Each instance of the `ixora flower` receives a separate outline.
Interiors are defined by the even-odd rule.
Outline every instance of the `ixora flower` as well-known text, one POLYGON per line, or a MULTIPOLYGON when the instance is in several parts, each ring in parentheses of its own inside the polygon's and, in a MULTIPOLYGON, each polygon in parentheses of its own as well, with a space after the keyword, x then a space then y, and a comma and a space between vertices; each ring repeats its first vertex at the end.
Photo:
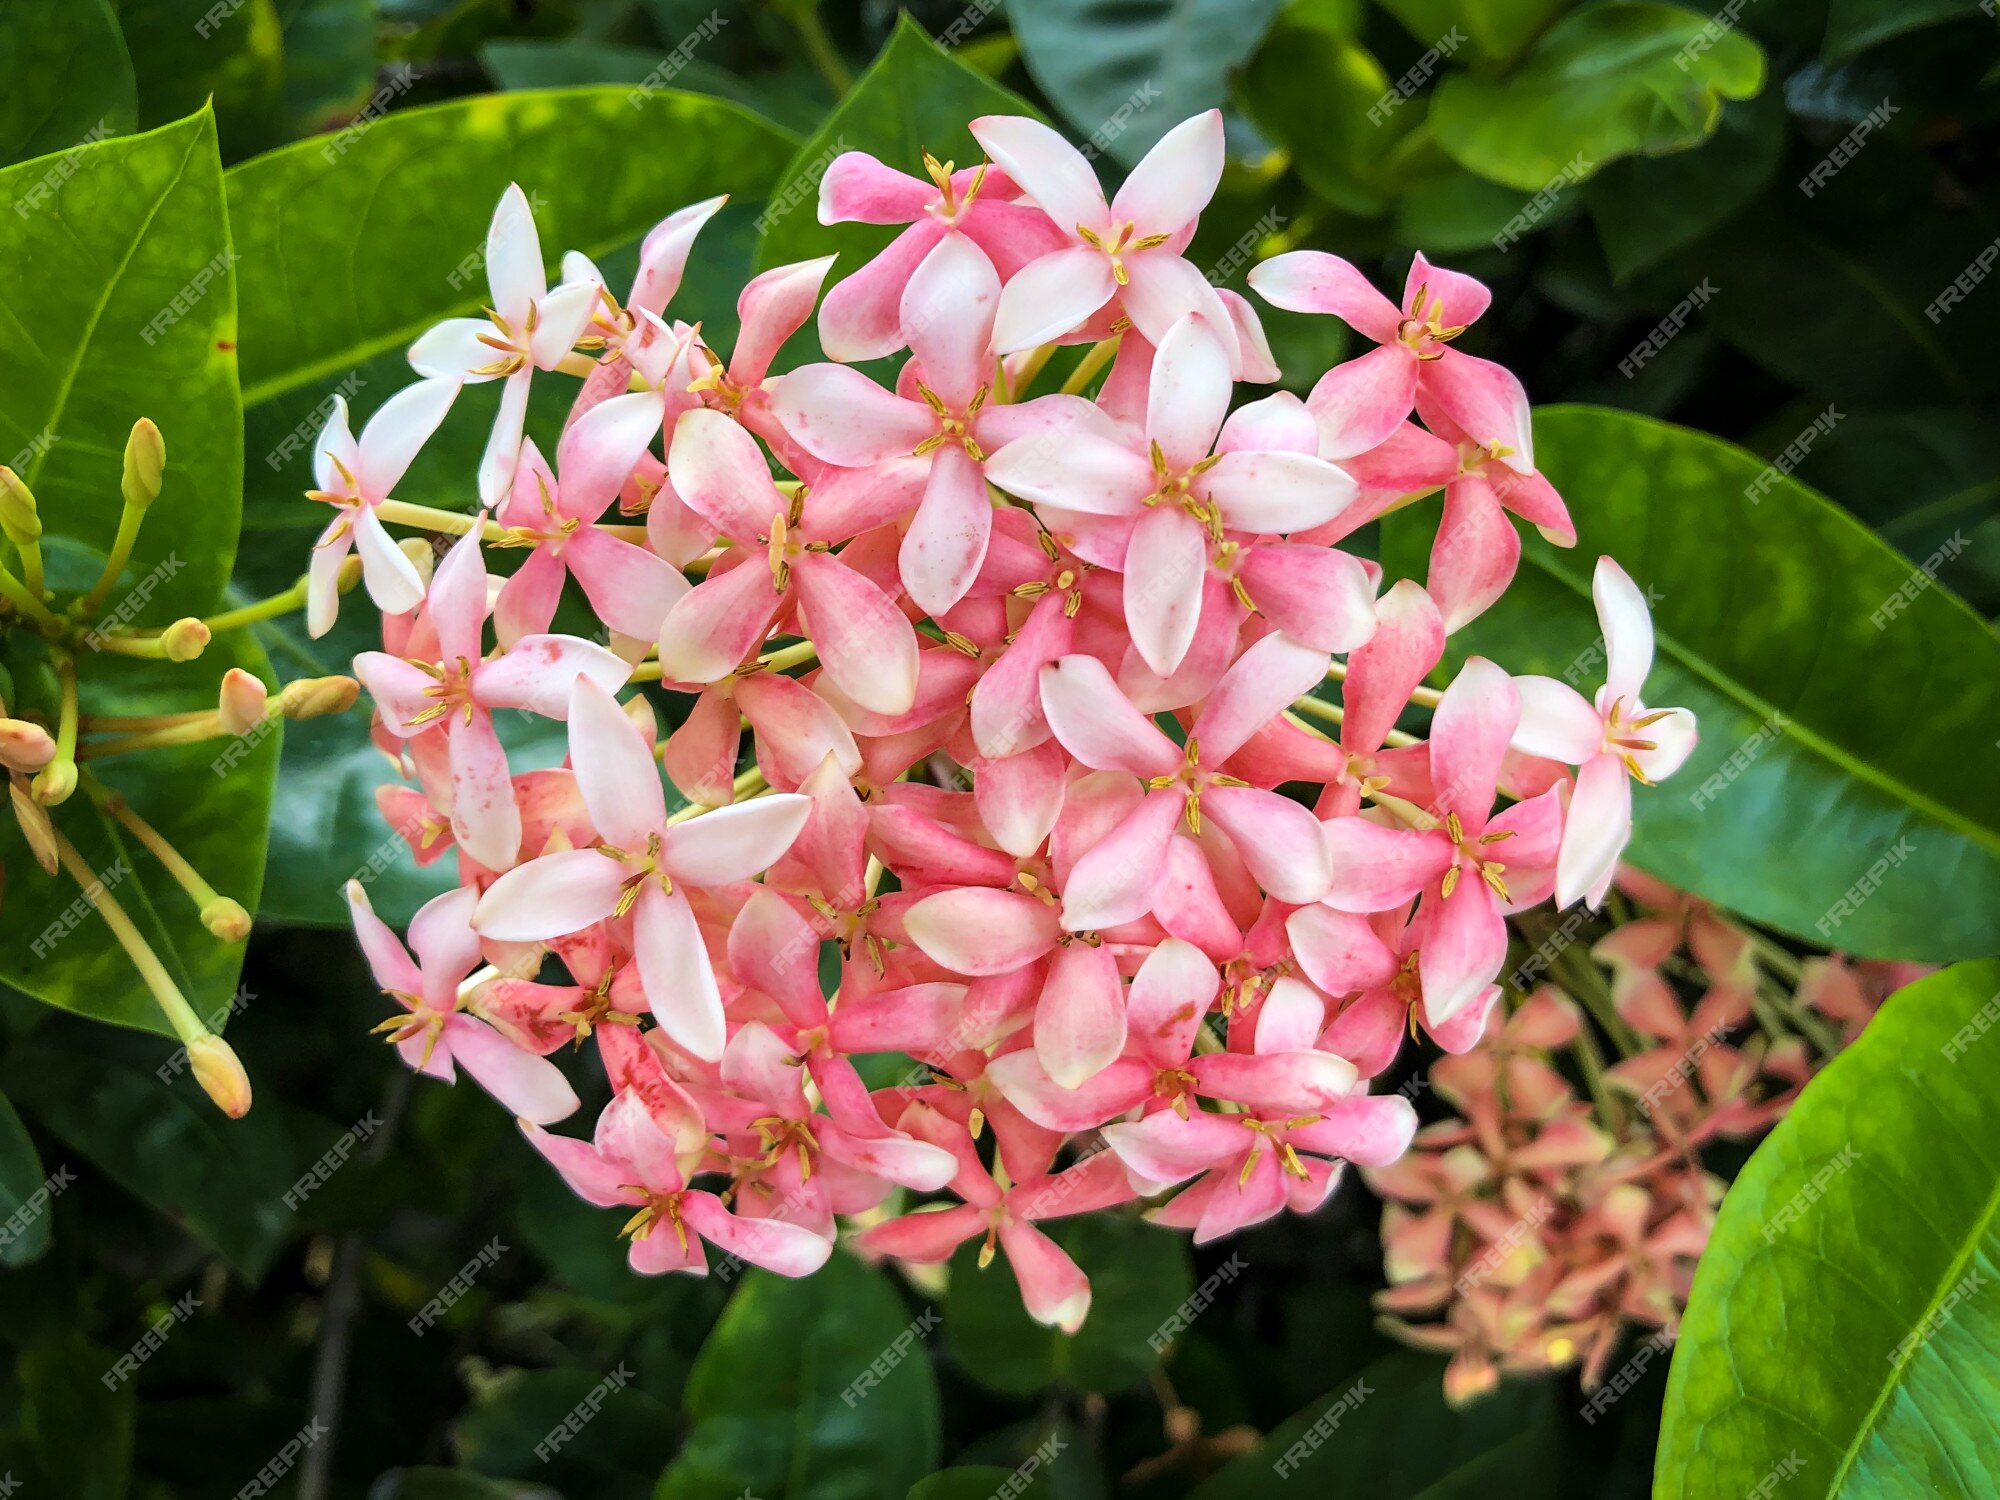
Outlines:
MULTIPOLYGON (((1176 126, 1109 198, 1086 159, 1039 122, 991 116, 972 125, 989 163, 926 163, 927 183, 850 152, 826 174, 821 219, 907 226, 883 254, 822 293, 831 257, 766 270, 738 298, 741 333, 727 362, 667 310, 715 200, 672 212, 648 238, 626 303, 573 251, 552 291, 520 190, 502 199, 488 244, 493 319, 443 324, 412 353, 433 380, 391 400, 354 441, 337 409, 320 484, 360 549, 386 647, 356 660, 402 783, 379 799, 427 862, 455 852, 458 887, 415 915, 409 955, 356 894, 355 923, 381 986, 404 1008, 387 1028, 414 1068, 463 1067, 523 1119, 528 1140, 587 1202, 625 1209, 635 1271, 702 1273, 709 1247, 791 1276, 815 1270, 856 1218, 902 1198, 848 1240, 857 1253, 915 1264, 1004 1253, 1034 1318, 1073 1331, 1088 1313, 1089 1281, 1041 1224, 1142 1201, 1152 1224, 1207 1240, 1322 1205, 1354 1162, 1424 1209, 1418 1229, 1393 1224, 1394 1282, 1443 1265, 1433 1225, 1487 1224, 1485 1167, 1403 1170, 1417 1115, 1404 1096, 1369 1089, 1420 1029, 1469 1066, 1443 1074, 1497 1162, 1510 1143, 1486 1096, 1534 1107, 1549 1171, 1602 1162, 1605 1146, 1532 1054, 1561 1040, 1539 1014, 1494 1028, 1510 920, 1551 895, 1597 894, 1629 832, 1629 776, 1663 776, 1692 743, 1692 721, 1639 705, 1651 636, 1622 572, 1599 570, 1611 681, 1596 703, 1475 657, 1434 690, 1449 630, 1494 604, 1514 572, 1517 514, 1568 540, 1563 503, 1534 471, 1525 394, 1507 373, 1450 347, 1488 301, 1479 283, 1418 260, 1400 309, 1331 257, 1282 257, 1252 279, 1271 301, 1340 314, 1382 347, 1324 373, 1311 395, 1242 400, 1242 382, 1276 374, 1247 303, 1214 290, 1182 255, 1224 160, 1215 112, 1176 126), (469 515, 386 499, 463 380, 507 382, 469 515), (1333 543, 1367 519, 1442 487, 1446 517, 1428 582, 1393 579, 1333 543), (516 771, 493 721, 502 708, 566 723, 567 763, 516 771), (533 371, 578 383, 561 432, 525 436, 522 407, 533 371), (590 1140, 542 1129, 576 1108, 556 1055, 610 1091, 590 1140), (427 580, 383 528, 407 521, 465 533, 427 580), (825 361, 773 374, 774 356, 818 306, 825 361), (899 1086, 871 1089, 856 1060, 892 1051, 922 1062, 899 1086), (1056 390, 1036 385, 1058 342, 1092 342, 1056 390), (617 649, 549 629, 587 617, 617 649), (909 351, 892 379, 850 364, 909 351)), ((1654 1311, 1698 1220, 1632 1194, 1596 1195, 1566 1300, 1654 1311)), ((1472 1384, 1518 1353, 1507 1308, 1471 1300, 1450 1326, 1472 1384)), ((1767 1115, 1757 1050, 1729 1051, 1729 1130, 1767 1115)), ((48 748, 28 724, 8 730, 9 767, 48 748)), ((1791 1050, 1764 1070, 1794 1088, 1806 1061, 1791 1050)), ((263 711, 241 683, 228 712, 263 711)))

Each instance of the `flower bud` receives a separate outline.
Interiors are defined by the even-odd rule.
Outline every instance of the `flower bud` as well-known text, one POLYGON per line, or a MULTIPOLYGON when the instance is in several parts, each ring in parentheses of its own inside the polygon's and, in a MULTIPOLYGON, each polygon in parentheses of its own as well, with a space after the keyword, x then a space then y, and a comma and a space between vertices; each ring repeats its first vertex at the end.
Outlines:
POLYGON ((218 939, 227 943, 241 943, 249 934, 252 924, 250 916, 240 903, 228 897, 219 896, 201 909, 200 916, 203 925, 218 939))
POLYGON ((54 876, 59 868, 52 824, 44 807, 32 797, 19 781, 9 780, 9 792, 15 817, 37 863, 47 875, 54 876))
POLYGON ((240 1118, 249 1111, 252 1101, 251 1084, 234 1050, 221 1038, 212 1034, 204 1034, 188 1044, 188 1054, 196 1081, 221 1110, 232 1119, 240 1118))
POLYGON ((56 743, 46 729, 34 723, 10 718, 0 718, 0 765, 11 771, 31 773, 41 770, 55 757, 56 743))
POLYGON ((252 674, 240 668, 230 668, 225 674, 221 684, 218 714, 222 728, 226 733, 239 736, 248 734, 267 719, 267 693, 264 684, 252 674))
POLYGON ((161 637, 163 649, 168 659, 177 662, 191 661, 199 657, 211 639, 211 631, 200 619, 185 617, 176 621, 163 632, 161 637))
POLYGON ((352 592, 361 582, 364 571, 362 561, 358 554, 350 554, 343 562, 337 575, 336 584, 337 592, 343 596, 352 592))
POLYGON ((413 566, 427 591, 435 568, 437 552, 427 539, 419 537, 405 537, 396 544, 413 566))
POLYGON ((135 509, 145 509, 156 499, 161 489, 165 456, 164 441, 157 426, 149 419, 141 417, 133 426, 125 449, 121 491, 126 504, 135 509))
POLYGON ((278 711, 287 718, 299 720, 344 712, 357 701, 360 685, 354 678, 343 676, 298 679, 286 684, 279 695, 278 711))
POLYGON ((25 482, 9 467, 0 464, 0 529, 15 546, 25 546, 38 540, 43 532, 34 495, 25 482))
POLYGON ((77 768, 73 759, 62 758, 51 760, 33 779, 31 787, 35 800, 45 807, 60 805, 75 792, 78 782, 77 768))

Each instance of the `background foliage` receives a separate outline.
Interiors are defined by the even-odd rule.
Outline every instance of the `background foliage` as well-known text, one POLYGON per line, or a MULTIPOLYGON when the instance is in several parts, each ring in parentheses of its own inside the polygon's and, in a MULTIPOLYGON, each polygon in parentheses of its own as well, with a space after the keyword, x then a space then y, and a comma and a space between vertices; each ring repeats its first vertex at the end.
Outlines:
MULTIPOLYGON (((1650 0, 941 0, 898 13, 880 0, 0 0, 0 335, 0 456, 28 477, 86 579, 115 519, 115 454, 140 413, 167 432, 171 468, 140 568, 177 558, 149 623, 289 585, 320 518, 303 502, 310 434, 335 389, 365 413, 407 378, 399 350, 423 326, 478 303, 477 245, 502 184, 530 191, 546 248, 582 247, 621 284, 645 229, 673 206, 728 191, 675 310, 729 339, 732 291, 753 267, 879 244, 868 229, 816 225, 809 183, 835 149, 971 158, 968 117, 1026 108, 1126 167, 1185 114, 1225 106, 1233 163, 1190 256, 1236 287, 1257 254, 1332 248, 1396 285, 1415 246, 1491 282, 1496 306, 1464 346, 1505 356, 1540 402, 1539 455, 1579 521, 1575 554, 1530 543, 1519 586, 1454 646, 1561 676, 1550 642, 1589 642, 1588 560, 1612 551, 1654 592, 1667 700, 1697 708, 1705 743, 1674 787, 1641 800, 1636 861, 1799 944, 1946 961, 2000 950, 2000 454, 1988 436, 1996 391, 1995 24, 1975 0, 1751 0, 1709 13, 1650 0), (1835 906, 1894 849, 1911 850, 1833 927, 1835 906), (153 339, 141 333, 208 266, 204 292, 153 339), (804 205, 756 218, 799 181, 804 205)), ((1353 1181, 1324 1213, 1197 1252, 1130 1219, 1070 1229, 1098 1303, 1074 1340, 1028 1324, 1007 1286, 963 1263, 916 1287, 840 1258, 815 1281, 632 1279, 602 1217, 575 1203, 484 1099, 411 1081, 363 1036, 380 1011, 335 906, 341 880, 364 871, 385 915, 406 916, 431 889, 375 816, 364 709, 274 734, 226 779, 202 751, 132 763, 120 787, 262 921, 247 951, 219 949, 142 872, 130 899, 201 1012, 225 1018, 259 1088, 250 1117, 227 1123, 171 1063, 145 998, 91 930, 32 951, 73 893, 38 878, 11 827, 0 833, 0 1026, 0 1342, 0 1475, 86 1500, 231 1493, 290 1450, 278 1487, 313 1496, 467 1500, 524 1494, 848 1500, 991 1495, 1014 1472, 1051 1497, 1279 1494, 1270 1459, 1361 1381, 1366 1413, 1332 1428, 1307 1474, 1316 1494, 1646 1494, 1659 1444, 1661 1494, 1750 1489, 1795 1434, 1740 1400, 1819 1370, 1795 1420, 1827 1435, 1802 1486, 1817 1493, 1918 1494, 1954 1479, 1928 1426, 1878 1418, 1903 1389, 1950 1432, 1978 1430, 1978 1390, 1944 1390, 1989 1330, 1974 1321, 1896 1374, 1839 1365, 1861 1312, 1810 1310, 1829 1277, 1898 1277, 1862 1338, 1914 1325, 1940 1281, 1994 1254, 1991 1090, 1939 1066, 1941 1042, 1985 1012, 2000 976, 1970 965, 1903 996, 1756 1157, 1705 1261, 1660 1443, 1661 1369, 1593 1421, 1568 1387, 1516 1385, 1459 1414, 1442 1407, 1435 1360, 1392 1348, 1370 1325, 1378 1208, 1353 1181), (1824 1273, 1765 1240, 1761 1205, 1831 1151, 1859 1100, 1870 1170, 1842 1180, 1858 1222, 1901 1221, 1910 1243, 1819 1246, 1824 1273), (1735 1316, 1773 1330, 1742 1369, 1695 1358, 1735 1316), (1160 1364, 1148 1336, 1211 1277, 1216 1300, 1160 1364), (545 1463, 535 1446, 587 1398, 602 1411, 545 1463), (915 1343, 859 1401, 848 1384, 912 1327, 915 1343), (434 1327, 408 1322, 463 1268, 471 1288, 434 1327), (1953 1128, 1980 1149, 1931 1154, 1953 1128)), ((351 623, 319 643, 283 624, 232 638, 235 661, 269 680, 341 670, 368 634, 351 623)), ((461 412, 401 493, 462 506, 482 422, 461 412)), ((1279 361, 1302 382, 1345 351, 1336 324, 1268 314, 1279 361)), ((1391 518, 1374 545, 1392 571, 1421 571, 1421 525, 1391 518)), ((36 701, 47 663, 8 647, 8 701, 36 701)), ((167 685, 137 666, 120 701, 145 712, 167 685)))

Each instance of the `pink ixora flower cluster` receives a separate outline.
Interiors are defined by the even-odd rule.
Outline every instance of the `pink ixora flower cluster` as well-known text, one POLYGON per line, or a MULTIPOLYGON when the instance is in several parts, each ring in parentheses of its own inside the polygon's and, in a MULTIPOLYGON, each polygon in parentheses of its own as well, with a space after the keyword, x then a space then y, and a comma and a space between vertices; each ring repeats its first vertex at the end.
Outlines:
POLYGON ((1544 900, 1601 896, 1630 827, 1629 780, 1667 775, 1694 743, 1691 716, 1640 704, 1652 641, 1642 593, 1607 559, 1596 575, 1611 681, 1595 700, 1474 658, 1440 694, 1422 686, 1456 629, 1505 588, 1519 551, 1507 509, 1570 541, 1564 505, 1533 467, 1526 398, 1511 374, 1452 346, 1489 300, 1478 282, 1417 260, 1399 308, 1334 257, 1303 251, 1264 263, 1251 285, 1276 304, 1340 315, 1382 347, 1325 375, 1310 397, 1238 394, 1278 376, 1252 304, 1211 284, 1183 253, 1224 166, 1219 114, 1173 129, 1108 201, 1083 156, 1038 122, 993 116, 970 127, 990 161, 915 177, 850 152, 825 174, 820 218, 909 227, 820 300, 832 258, 770 269, 745 286, 728 355, 667 311, 712 201, 663 220, 623 301, 574 253, 551 290, 526 197, 509 188, 488 238, 491 311, 425 333, 410 355, 425 380, 387 401, 356 439, 339 404, 318 445, 318 498, 337 510, 313 564, 315 629, 332 621, 342 556, 355 547, 385 638, 354 665, 379 709, 378 741, 405 776, 380 801, 425 864, 453 851, 459 887, 417 913, 406 950, 350 886, 356 926, 396 1014, 384 1027, 410 1066, 447 1079, 460 1067, 520 1117, 531 1142, 587 1201, 624 1210, 637 1271, 703 1270, 705 1245, 790 1275, 824 1262, 843 1216, 870 1214, 861 1252, 931 1263, 971 1240, 1004 1252, 1036 1319, 1075 1329, 1090 1291, 1043 1222, 1143 1198, 1156 1221, 1210 1239, 1326 1200, 1347 1161, 1382 1168, 1403 1154, 1418 1123, 1406 1098, 1369 1089, 1419 1024, 1452 1051, 1471 1047, 1499 993, 1509 914, 1544 900), (471 515, 408 505, 391 494, 465 382, 503 383, 471 515), (1427 586, 1396 582, 1337 544, 1363 521, 1442 487, 1445 518, 1427 586), (494 725, 502 709, 567 721, 567 764, 517 772, 494 725), (551 455, 523 433, 536 375, 582 379, 551 455), (596 641, 550 631, 570 579, 605 629, 596 641), (775 356, 816 310, 822 361, 774 374, 775 356), (897 1086, 870 1088, 854 1059, 889 1052, 917 1061, 897 1086), (428 541, 390 542, 386 523, 464 534, 431 573, 428 541), (590 1137, 549 1131, 594 1090, 611 1093, 590 1137), (598 1068, 564 1073, 551 1055, 590 1040, 598 1068), (1427 741, 1396 729, 1410 704, 1435 708, 1427 741), (906 355, 889 385, 847 361, 906 355), (1308 694, 1344 678, 1341 705, 1308 694))
POLYGON ((1428 1081, 1458 1114, 1420 1130, 1408 1155, 1365 1176, 1386 1204, 1381 1228, 1388 1288, 1376 1297, 1392 1332, 1413 1346, 1450 1353, 1443 1388, 1455 1404, 1488 1392, 1501 1376, 1579 1367, 1590 1421, 1629 1387, 1610 1377, 1620 1350, 1634 1379, 1674 1337, 1725 1184, 1702 1165, 1704 1147, 1759 1136, 1787 1111, 1812 1073, 1857 1036, 1887 994, 1927 972, 1926 966, 1829 957, 1800 960, 1700 901, 1627 867, 1619 869, 1612 908, 1619 921, 1584 949, 1566 947, 1556 963, 1560 982, 1541 985, 1508 1015, 1493 1014, 1475 1051, 1435 1061, 1428 1081), (1566 1052, 1595 1058, 1598 1045, 1571 992, 1589 997, 1620 1060, 1579 1069, 1595 1086, 1583 1100, 1556 1064, 1566 1052))

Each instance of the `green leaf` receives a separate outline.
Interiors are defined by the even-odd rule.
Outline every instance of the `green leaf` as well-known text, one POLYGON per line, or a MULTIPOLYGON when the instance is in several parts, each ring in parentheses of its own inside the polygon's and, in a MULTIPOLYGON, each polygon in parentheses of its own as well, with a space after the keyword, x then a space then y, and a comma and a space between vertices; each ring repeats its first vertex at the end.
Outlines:
POLYGON ((1391 79, 1371 52, 1356 40, 1285 16, 1281 19, 1243 73, 1239 92, 1243 108, 1264 132, 1288 151, 1300 178, 1316 193, 1347 212, 1371 216, 1385 211, 1390 193, 1379 173, 1386 152, 1421 119, 1422 104, 1405 101, 1391 91, 1391 79))
POLYGON ((779 129, 723 101, 668 90, 635 99, 632 88, 608 87, 484 96, 390 114, 341 142, 303 141, 235 167, 228 174, 229 213, 241 259, 245 404, 258 409, 294 396, 275 431, 264 417, 256 435, 281 438, 355 367, 378 355, 401 351, 441 318, 476 313, 487 293, 480 264, 487 225, 503 189, 517 181, 536 204, 544 256, 553 263, 569 247, 596 257, 635 243, 668 212, 718 192, 754 196, 774 177, 792 143, 779 129))
POLYGON ((839 252, 833 278, 852 273, 900 233, 898 226, 819 225, 815 209, 819 179, 837 155, 847 151, 865 151, 900 171, 920 172, 923 151, 964 166, 984 158, 967 129, 970 120, 989 113, 1038 114, 1027 102, 946 54, 906 13, 878 56, 812 137, 804 142, 776 179, 765 211, 756 263, 764 268, 839 252))
POLYGON ((37 1465, 59 1494, 78 1500, 123 1500, 130 1484, 136 1399, 134 1386, 128 1381, 112 1392, 99 1379, 111 1366, 115 1354, 75 1334, 58 1344, 41 1346, 22 1353, 19 1369, 26 1427, 37 1465))
POLYGON ((978 1245, 964 1246, 952 1259, 945 1323, 946 1345, 969 1376, 995 1390, 1027 1396, 1058 1380, 1079 1390, 1120 1391, 1143 1382, 1160 1360, 1152 1342, 1195 1287, 1186 1241, 1128 1216, 1091 1216, 1051 1226, 1052 1234, 1091 1280, 1092 1310, 1074 1337, 1033 1322, 1023 1307, 1016 1280, 998 1260, 982 1271, 977 1265, 978 1245))
POLYGON ((1771 1492, 1797 1496, 1896 1497, 1990 1494, 2000 1487, 2000 1457, 1991 1440, 1991 1413, 2000 1401, 2000 1301, 1992 1293, 2000 1268, 2000 1098, 1991 1087, 2000 1011, 2000 963, 1982 961, 1934 975, 1891 997, 1860 1038, 1814 1079, 1730 1187, 1700 1262, 1670 1370, 1654 1494, 1750 1492, 1776 1471, 1784 1482, 1771 1492))
MULTIPOLYGON (((1536 412, 1536 463, 1567 500, 1580 540, 1572 550, 1527 539, 1518 576, 1500 603, 1452 638, 1452 661, 1477 651, 1516 673, 1547 673, 1593 691, 1603 677, 1589 582, 1598 555, 1612 555, 1652 597, 1658 650, 1646 702, 1689 707, 1699 718, 1701 743, 1689 762, 1661 788, 1634 788, 1635 837, 1626 857, 1660 877, 1809 942, 1869 955, 1944 960, 2000 949, 2000 637, 1843 511, 1746 451, 1689 429, 1603 408, 1570 406, 1536 412)), ((1422 576, 1437 512, 1421 505, 1387 519, 1383 555, 1389 572, 1422 576)))
POLYGON ((376 74, 375 41, 377 22, 373 0, 283 0, 283 82, 276 124, 283 140, 326 129, 347 115, 365 108, 372 96, 376 74))
POLYGON ((47 1216, 48 1201, 43 1195, 47 1179, 34 1144, 11 1103, 0 1093, 0 1265, 15 1267, 30 1263, 46 1252, 51 1234, 47 1216))
POLYGON ((1534 193, 1583 180, 1617 158, 1637 153, 1659 155, 1697 145, 1715 130, 1724 99, 1748 99, 1761 89, 1764 79, 1763 51, 1740 31, 1723 32, 1705 51, 1689 50, 1706 40, 1707 15, 1651 0, 1609 0, 1567 16, 1544 35, 1517 70, 1503 78, 1458 72, 1439 83, 1428 117, 1441 146, 1464 166, 1496 181, 1534 193))
POLYGON ((49 1027, 39 1032, 9 1056, 5 1074, 6 1093, 40 1125, 109 1178, 212 1247, 246 1280, 258 1281, 277 1254, 293 1216, 283 1197, 311 1162, 296 1160, 289 1117, 281 1100, 260 1101, 239 1121, 223 1116, 184 1070, 184 1056, 160 1041, 111 1032, 89 1033, 89 1045, 80 1045, 77 1029, 49 1027))
MULTIPOLYGON (((282 731, 276 724, 263 734, 144 751, 86 763, 86 768, 129 802, 220 893, 257 912, 282 731)), ((7 983, 45 1002, 100 1021, 171 1036, 165 1017, 124 953, 66 872, 49 878, 36 865, 11 817, 0 825, 0 861, 8 869, 7 920, 0 928, 0 971, 7 983)), ((52 813, 53 821, 137 927, 199 1016, 220 1032, 237 990, 244 947, 220 941, 201 924, 196 904, 136 839, 80 790, 52 813)), ((103 714, 156 714, 214 705, 225 670, 237 666, 275 686, 270 665, 248 631, 218 635, 198 661, 180 665, 101 656, 80 663, 82 711, 103 714)))
POLYGON ((746 1489, 769 1500, 890 1500, 936 1467, 939 1456, 939 1401, 925 1336, 938 1317, 932 1308, 913 1316, 883 1274, 837 1252, 825 1268, 807 1279, 787 1280, 757 1269, 748 1273, 700 1353, 688 1384, 684 1405, 692 1425, 683 1448, 660 1479, 654 1500, 734 1500, 746 1489))
POLYGON ((108 0, 71 0, 54 8, 42 0, 0 0, 0 58, 6 58, 8 84, 0 99, 0 165, 72 149, 81 142, 130 132, 136 120, 136 94, 131 60, 108 0))
POLYGON ((1829 62, 1839 62, 1875 45, 1912 31, 1952 20, 1979 15, 1984 8, 1979 0, 1830 0, 1823 54, 1829 62))
POLYGON ((139 123, 147 128, 212 106, 225 136, 233 139, 239 124, 252 127, 276 104, 283 63, 283 28, 275 0, 129 0, 113 0, 137 77, 139 123))
POLYGON ((569 1368, 512 1372, 483 1391, 477 1403, 459 1418, 455 1430, 460 1462, 469 1468, 498 1478, 545 1479, 566 1494, 612 1497, 642 1497, 673 1448, 673 1413, 634 1384, 633 1371, 621 1361, 609 1370, 569 1368), (586 1411, 591 1426, 572 1435, 558 1430, 568 1417, 586 1411))
POLYGON ((1709 232, 1765 190, 1777 169, 1785 138, 1784 100, 1776 90, 1723 110, 1715 138, 1701 149, 1659 157, 1635 157, 1616 163, 1586 183, 1583 193, 1616 282, 1623 283, 1709 232))
POLYGON ((1023 1476, 1019 1470, 989 1465, 970 1465, 944 1469, 921 1480, 908 1491, 907 1500, 993 1500, 996 1495, 1041 1497, 1050 1491, 1041 1475, 1033 1472, 1023 1476))
POLYGON ((1399 1351, 1367 1366, 1357 1379, 1327 1393, 1273 1430, 1255 1450, 1233 1461, 1190 1492, 1190 1500, 1274 1500, 1280 1496, 1364 1493, 1372 1500, 1404 1500, 1451 1495, 1548 1494, 1555 1435, 1555 1387, 1551 1381, 1505 1381, 1494 1393, 1457 1411, 1446 1405, 1442 1391, 1443 1361, 1412 1351, 1399 1351))
POLYGON ((243 432, 236 373, 236 284, 213 117, 206 110, 147 134, 94 143, 64 155, 59 172, 35 162, 0 170, 0 197, 17 211, 0 215, 0 261, 15 279, 0 310, 0 454, 28 454, 17 469, 35 492, 48 531, 108 551, 122 508, 119 458, 134 420, 147 415, 162 429, 167 455, 165 483, 134 548, 128 578, 144 579, 171 556, 179 563, 152 594, 150 620, 206 611, 218 597, 231 566, 240 512, 243 432))
POLYGON ((540 1489, 525 1491, 516 1486, 461 1470, 434 1468, 409 1468, 391 1471, 379 1478, 369 1492, 369 1500, 527 1500, 531 1497, 552 1496, 553 1492, 540 1489))
POLYGON ((1224 101, 1227 75, 1255 53, 1283 0, 1014 0, 1006 7, 1028 71, 1078 133, 1127 166, 1133 165, 1173 126, 1224 101))
MULTIPOLYGON (((665 61, 658 49, 612 44, 571 37, 556 41, 509 38, 491 41, 479 50, 479 61, 504 89, 515 90, 613 83, 630 85, 646 81, 665 61)), ((741 75, 694 55, 676 64, 671 78, 676 89, 731 100, 793 131, 809 131, 817 125, 826 107, 789 75, 741 75)), ((705 10, 686 31, 691 35, 706 14, 705 10)))
MULTIPOLYGON (((1572 0, 1380 0, 1384 8, 1394 15, 1423 47, 1441 46, 1443 39, 1456 35, 1460 41, 1469 41, 1477 53, 1489 59, 1504 60, 1513 56, 1555 15, 1569 5, 1572 0)), ((1457 42, 1447 50, 1455 56, 1457 42)))

